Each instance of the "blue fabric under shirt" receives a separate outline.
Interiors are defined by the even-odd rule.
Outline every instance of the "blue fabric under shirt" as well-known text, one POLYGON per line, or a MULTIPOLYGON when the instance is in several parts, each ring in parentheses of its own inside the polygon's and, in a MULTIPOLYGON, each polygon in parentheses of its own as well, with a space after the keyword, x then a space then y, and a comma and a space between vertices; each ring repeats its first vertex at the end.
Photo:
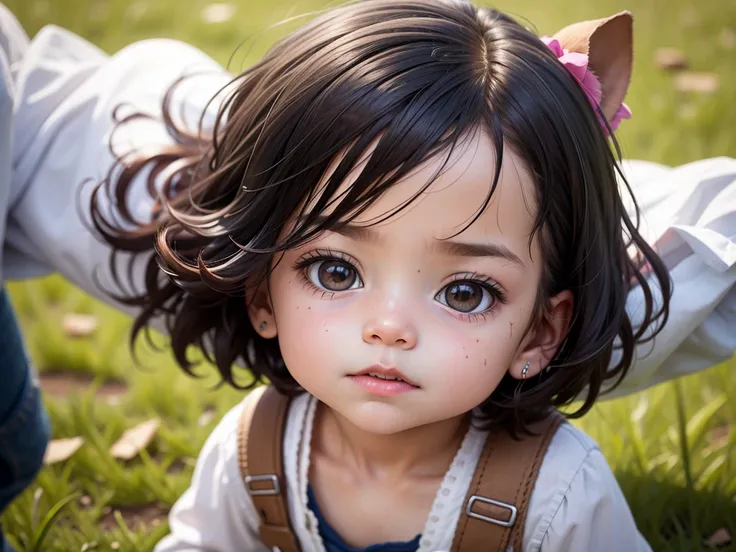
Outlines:
POLYGON ((354 548, 347 545, 339 534, 327 523, 322 514, 317 503, 315 495, 310 484, 308 487, 308 507, 315 515, 318 521, 318 527, 319 533, 323 541, 327 552, 417 552, 421 535, 418 535, 410 541, 406 542, 390 542, 372 545, 364 549, 354 548))

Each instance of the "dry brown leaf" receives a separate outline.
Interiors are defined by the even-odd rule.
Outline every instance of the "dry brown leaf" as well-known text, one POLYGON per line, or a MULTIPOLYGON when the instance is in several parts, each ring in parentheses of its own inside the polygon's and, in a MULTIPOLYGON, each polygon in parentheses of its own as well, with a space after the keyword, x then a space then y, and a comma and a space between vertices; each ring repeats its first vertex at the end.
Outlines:
POLYGON ((92 315, 87 315, 71 313, 64 316, 62 324, 63 330, 66 335, 73 338, 86 337, 90 335, 96 330, 99 325, 98 319, 92 315))
POLYGON ((124 460, 129 460, 133 458, 146 448, 152 440, 156 433, 160 425, 159 419, 153 419, 142 423, 124 432, 122 436, 111 446, 110 453, 113 457, 124 460))
POLYGON ((732 539, 730 532, 725 528, 721 528, 716 531, 706 540, 706 544, 710 547, 716 548, 724 546, 731 545, 732 539))
POLYGON ((84 439, 78 436, 77 437, 51 440, 47 447, 44 458, 44 464, 49 465, 65 461, 71 457, 84 443, 84 439))
POLYGON ((680 91, 684 92, 713 93, 719 89, 719 75, 712 73, 681 72, 675 78, 675 88, 680 91))
POLYGON ((236 7, 232 4, 226 3, 214 3, 207 6, 201 10, 200 15, 201 19, 206 23, 211 24, 221 23, 229 21, 234 15, 236 11, 236 7))
POLYGON ((655 54, 655 62, 658 67, 665 70, 679 70, 687 68, 687 61, 683 52, 674 48, 659 48, 655 54))

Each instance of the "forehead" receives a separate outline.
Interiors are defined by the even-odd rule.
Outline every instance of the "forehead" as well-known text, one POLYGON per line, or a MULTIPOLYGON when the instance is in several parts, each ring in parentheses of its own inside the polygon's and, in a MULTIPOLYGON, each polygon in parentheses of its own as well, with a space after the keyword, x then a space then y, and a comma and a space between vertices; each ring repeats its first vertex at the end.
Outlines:
MULTIPOLYGON (((428 160, 408 176, 390 188, 351 223, 359 225, 369 225, 381 235, 394 242, 452 238, 464 241, 491 241, 509 246, 519 258, 532 260, 528 246, 534 223, 536 211, 534 182, 520 158, 508 149, 504 149, 499 181, 486 208, 479 213, 493 185, 497 163, 494 143, 485 132, 479 131, 462 141, 448 159, 447 154, 440 154, 428 160), (411 203, 385 220, 386 215, 394 212, 407 202, 411 203)), ((346 190, 359 174, 359 167, 341 184, 338 195, 346 190)), ((533 257, 536 246, 534 239, 531 250, 533 257)))

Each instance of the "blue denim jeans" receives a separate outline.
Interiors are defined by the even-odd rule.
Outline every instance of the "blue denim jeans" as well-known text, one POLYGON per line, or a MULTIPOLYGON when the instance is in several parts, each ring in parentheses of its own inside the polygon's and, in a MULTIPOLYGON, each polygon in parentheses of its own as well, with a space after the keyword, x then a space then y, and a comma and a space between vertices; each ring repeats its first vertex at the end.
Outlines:
MULTIPOLYGON (((18 324, 7 293, 0 287, 0 512, 33 481, 41 467, 46 448, 50 435, 50 427, 48 417, 42 402, 37 379, 26 354, 18 324)), ((11 550, 4 538, 0 527, 0 552, 6 552, 11 550)))

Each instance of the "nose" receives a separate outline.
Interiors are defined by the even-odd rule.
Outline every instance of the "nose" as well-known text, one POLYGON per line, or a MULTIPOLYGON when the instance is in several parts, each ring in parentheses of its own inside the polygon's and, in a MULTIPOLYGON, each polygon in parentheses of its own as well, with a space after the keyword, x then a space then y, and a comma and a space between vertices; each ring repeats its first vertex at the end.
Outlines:
POLYGON ((414 348, 417 343, 417 333, 415 328, 409 324, 398 320, 393 318, 383 318, 377 319, 365 325, 363 331, 363 341, 369 344, 381 344, 391 347, 395 347, 406 350, 414 348))

